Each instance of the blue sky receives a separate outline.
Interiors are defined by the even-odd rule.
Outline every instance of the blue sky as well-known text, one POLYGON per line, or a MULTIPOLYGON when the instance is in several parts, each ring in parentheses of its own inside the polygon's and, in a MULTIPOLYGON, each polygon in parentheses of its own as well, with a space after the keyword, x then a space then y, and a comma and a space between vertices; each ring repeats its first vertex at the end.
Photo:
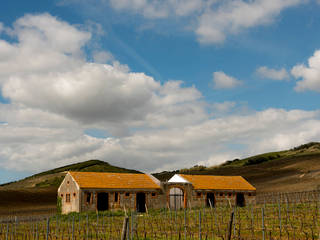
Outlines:
POLYGON ((96 158, 124 167, 135 168, 146 172, 188 167, 198 164, 215 165, 228 160, 262 152, 285 149, 310 141, 319 141, 320 133, 319 117, 320 83, 320 15, 320 2, 313 0, 255 0, 251 1, 239 0, 216 1, 204 0, 145 0, 104 0, 18 1, 2 2, 0 10, 0 155, 0 183, 14 180, 33 173, 71 163, 96 158))

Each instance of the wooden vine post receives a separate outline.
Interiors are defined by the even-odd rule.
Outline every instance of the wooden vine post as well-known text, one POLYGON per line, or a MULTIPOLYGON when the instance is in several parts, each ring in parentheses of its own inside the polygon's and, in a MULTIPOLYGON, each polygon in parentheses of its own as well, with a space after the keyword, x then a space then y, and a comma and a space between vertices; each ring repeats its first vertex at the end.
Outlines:
POLYGON ((127 227, 128 223, 129 218, 127 217, 125 217, 123 223, 121 238, 121 240, 126 240, 126 237, 128 226, 127 227))
POLYGON ((227 240, 231 240, 232 233, 232 229, 234 214, 234 209, 231 213, 229 222, 228 226, 228 230, 227 235, 228 233, 227 237, 227 240))

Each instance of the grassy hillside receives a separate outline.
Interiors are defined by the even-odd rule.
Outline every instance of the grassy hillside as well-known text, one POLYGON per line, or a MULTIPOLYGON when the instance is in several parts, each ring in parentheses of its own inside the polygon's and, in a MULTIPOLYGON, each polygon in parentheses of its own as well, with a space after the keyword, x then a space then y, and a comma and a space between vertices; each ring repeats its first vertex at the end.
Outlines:
POLYGON ((212 175, 240 175, 244 177, 257 188, 257 190, 262 192, 267 191, 299 191, 320 189, 320 143, 314 142, 302 145, 289 150, 277 152, 272 152, 258 155, 243 159, 235 159, 224 163, 218 166, 209 167, 201 166, 195 166, 189 169, 185 169, 169 172, 167 171, 154 174, 158 179, 163 181, 167 180, 176 173, 212 175))
MULTIPOLYGON (((284 151, 267 153, 262 154, 243 159, 236 159, 228 161, 218 166, 207 167, 203 166, 195 166, 189 169, 184 169, 173 171, 167 171, 154 174, 154 176, 163 181, 167 180, 176 173, 193 174, 230 175, 240 175, 244 177, 257 188, 257 192, 271 192, 300 191, 320 189, 320 143, 308 143, 292 149, 284 151)), ((16 182, 5 184, 0 187, 0 212, 7 212, 9 208, 18 211, 36 211, 49 208, 54 208, 56 204, 56 197, 57 189, 65 175, 67 171, 84 171, 107 172, 119 172, 140 173, 135 170, 120 168, 98 160, 89 160, 89 161, 73 164, 37 174, 16 182)))
POLYGON ((141 173, 141 172, 134 170, 117 167, 109 164, 109 163, 98 160, 90 160, 84 162, 73 164, 43 172, 34 175, 18 181, 0 185, 0 215, 12 214, 12 210, 16 214, 22 213, 29 214, 36 212, 42 212, 47 213, 49 209, 55 209, 57 198, 57 190, 67 171, 97 172, 107 172, 130 173, 141 173))
POLYGON ((49 187, 57 188, 62 181, 67 171, 93 172, 106 172, 129 173, 142 173, 135 170, 117 167, 110 164, 106 162, 98 160, 90 160, 88 161, 82 162, 61 167, 57 168, 47 171, 39 173, 18 181, 0 185, 0 189, 10 189, 29 188, 42 187, 40 188, 49 187))

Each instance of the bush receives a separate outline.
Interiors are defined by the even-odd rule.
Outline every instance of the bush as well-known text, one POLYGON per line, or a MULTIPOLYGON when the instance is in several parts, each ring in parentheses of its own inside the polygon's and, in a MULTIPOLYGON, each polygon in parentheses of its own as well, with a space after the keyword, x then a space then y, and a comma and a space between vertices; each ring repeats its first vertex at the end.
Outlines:
POLYGON ((276 159, 280 158, 282 156, 279 154, 272 154, 274 155, 269 155, 259 156, 252 158, 248 159, 247 162, 244 163, 244 166, 253 165, 253 164, 257 164, 265 162, 276 159))
POLYGON ((59 195, 57 198, 57 214, 60 215, 62 214, 62 199, 59 195))
POLYGON ((313 146, 318 145, 320 144, 317 142, 310 142, 310 143, 299 145, 301 146, 295 147, 291 150, 293 150, 295 151, 307 149, 313 146))

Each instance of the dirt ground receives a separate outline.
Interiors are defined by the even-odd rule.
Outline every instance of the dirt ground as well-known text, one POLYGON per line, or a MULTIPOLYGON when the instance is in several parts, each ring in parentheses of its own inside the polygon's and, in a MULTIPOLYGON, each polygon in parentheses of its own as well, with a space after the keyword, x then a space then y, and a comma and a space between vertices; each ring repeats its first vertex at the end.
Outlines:
POLYGON ((36 214, 49 213, 56 210, 56 206, 57 190, 56 188, 51 188, 39 189, 33 188, 35 189, 11 190, 3 190, 5 189, 0 190, 0 216, 7 215, 17 215, 36 214))

